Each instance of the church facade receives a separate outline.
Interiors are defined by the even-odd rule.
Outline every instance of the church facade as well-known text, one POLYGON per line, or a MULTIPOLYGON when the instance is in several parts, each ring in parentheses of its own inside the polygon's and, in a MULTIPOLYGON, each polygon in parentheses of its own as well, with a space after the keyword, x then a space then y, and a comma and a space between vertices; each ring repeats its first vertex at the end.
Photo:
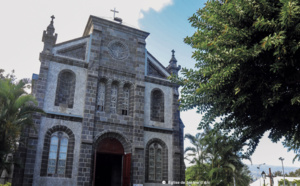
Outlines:
POLYGON ((74 186, 120 186, 139 185, 150 186, 167 184, 173 181, 184 181, 183 136, 183 130, 184 126, 180 118, 178 98, 178 86, 166 78, 172 74, 178 74, 179 68, 173 50, 169 66, 165 67, 153 56, 147 51, 145 40, 149 33, 127 26, 119 22, 96 17, 90 16, 82 37, 56 44, 57 35, 54 28, 53 17, 50 24, 44 32, 42 40, 44 44, 43 50, 40 54, 41 65, 39 74, 33 76, 33 94, 36 98, 40 107, 45 111, 45 115, 36 115, 34 120, 36 127, 36 131, 31 129, 24 132, 27 145, 21 146, 18 155, 23 163, 22 168, 15 168, 14 173, 13 185, 51 186, 55 185, 74 186))

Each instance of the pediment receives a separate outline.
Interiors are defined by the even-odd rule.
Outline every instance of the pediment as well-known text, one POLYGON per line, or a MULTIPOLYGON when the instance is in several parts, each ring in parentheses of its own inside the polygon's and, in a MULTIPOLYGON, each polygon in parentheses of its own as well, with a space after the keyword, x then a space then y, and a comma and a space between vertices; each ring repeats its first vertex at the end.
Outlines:
POLYGON ((67 58, 71 58, 71 59, 83 61, 87 62, 87 55, 89 39, 89 36, 85 36, 87 37, 82 37, 71 40, 56 44, 53 48, 52 51, 52 53, 56 56, 67 58))
POLYGON ((62 56, 69 57, 82 60, 85 60, 86 48, 86 43, 81 44, 75 45, 58 50, 57 53, 58 54, 62 56))
POLYGON ((162 78, 167 78, 163 72, 159 69, 149 60, 148 61, 148 75, 151 76, 162 78))
POLYGON ((163 65, 152 55, 147 51, 147 73, 145 73, 149 76, 156 77, 164 79, 167 79, 170 75, 169 73, 163 65))

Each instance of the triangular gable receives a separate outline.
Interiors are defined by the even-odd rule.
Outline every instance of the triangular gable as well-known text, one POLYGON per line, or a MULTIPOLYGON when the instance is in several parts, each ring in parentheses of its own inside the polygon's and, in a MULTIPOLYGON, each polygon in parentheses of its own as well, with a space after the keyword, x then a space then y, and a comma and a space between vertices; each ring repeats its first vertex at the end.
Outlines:
POLYGON ((80 44, 80 45, 73 46, 59 50, 58 49, 57 54, 78 59, 85 60, 86 46, 85 42, 84 44, 80 44))
POLYGON ((148 76, 152 76, 165 79, 170 76, 169 72, 166 69, 162 64, 147 51, 147 74, 148 76))
POLYGON ((55 45, 53 49, 53 54, 58 56, 76 59, 85 61, 87 57, 87 51, 88 41, 88 37, 83 37, 85 38, 80 38, 62 43, 55 45))
POLYGON ((149 59, 148 61, 148 74, 149 76, 153 76, 161 78, 166 78, 166 76, 153 64, 152 63, 149 59))

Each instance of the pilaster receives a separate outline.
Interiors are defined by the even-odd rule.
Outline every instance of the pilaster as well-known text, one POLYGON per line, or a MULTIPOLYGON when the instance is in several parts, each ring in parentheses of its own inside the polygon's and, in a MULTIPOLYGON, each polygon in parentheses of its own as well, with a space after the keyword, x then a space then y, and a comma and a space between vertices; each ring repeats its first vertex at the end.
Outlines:
POLYGON ((100 51, 99 53, 101 42, 101 31, 94 29, 90 36, 91 40, 90 39, 91 45, 90 52, 88 57, 89 61, 87 80, 86 92, 85 96, 84 111, 82 127, 82 133, 81 137, 82 141, 80 153, 78 172, 77 182, 78 186, 84 186, 92 184, 93 176, 93 167, 92 163, 93 158, 93 146, 95 122, 96 100, 98 81, 98 69, 100 57, 100 51))

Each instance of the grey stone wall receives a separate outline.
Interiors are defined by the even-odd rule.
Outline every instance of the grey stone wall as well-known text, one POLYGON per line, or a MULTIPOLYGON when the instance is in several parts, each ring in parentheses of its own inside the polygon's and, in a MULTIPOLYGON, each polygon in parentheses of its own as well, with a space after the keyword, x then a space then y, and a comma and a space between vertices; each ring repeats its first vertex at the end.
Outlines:
POLYGON ((77 178, 79 163, 79 155, 81 146, 81 134, 82 130, 81 123, 64 120, 55 119, 51 118, 47 118, 43 117, 41 121, 40 133, 39 133, 36 152, 34 165, 34 180, 33 185, 39 186, 41 185, 46 186, 59 185, 72 186, 77 184, 77 178), (72 174, 71 178, 61 178, 54 177, 40 176, 42 158, 42 154, 44 147, 44 141, 46 132, 51 128, 58 125, 60 125, 65 126, 70 129, 73 133, 75 137, 74 155, 73 162, 72 170, 72 174))
MULTIPOLYGON (((168 128, 173 128, 172 122, 173 118, 173 97, 169 95, 173 95, 173 91, 172 87, 165 86, 157 84, 146 82, 145 85, 145 94, 144 117, 145 115, 144 120, 145 125, 168 128), (156 88, 157 88, 161 90, 163 92, 164 96, 164 122, 154 121, 153 122, 150 118, 151 100, 151 92, 156 88)), ((163 80, 161 81, 165 81, 167 80, 163 80)))
POLYGON ((27 170, 24 172, 23 183, 25 185, 32 185, 33 183, 34 178, 33 177, 34 168, 35 164, 33 160, 35 159, 35 155, 36 153, 38 140, 37 139, 29 138, 28 141, 27 145, 26 160, 28 161, 26 161, 24 169, 27 170))
MULTIPOLYGON (((35 157, 36 150, 37 146, 33 145, 37 140, 37 136, 39 132, 41 116, 38 114, 33 115, 33 119, 36 130, 27 128, 22 131, 21 139, 24 143, 21 143, 15 156, 20 162, 20 167, 14 167, 14 173, 13 177, 14 177, 12 184, 16 186, 31 186, 33 182, 33 177, 35 157)), ((50 55, 46 53, 40 53, 40 61, 41 63, 39 76, 34 87, 32 94, 36 99, 40 108, 43 108, 46 89, 48 79, 49 61, 50 55)))
MULTIPOLYGON (((91 82, 88 81, 84 115, 88 115, 89 120, 84 116, 82 139, 90 141, 89 136, 85 134, 91 134, 95 136, 97 132, 102 132, 108 130, 115 130, 119 132, 124 133, 132 145, 132 183, 144 183, 144 143, 143 139, 144 105, 144 79, 145 75, 144 71, 145 67, 145 39, 148 34, 137 30, 125 27, 121 25, 103 20, 92 19, 93 23, 89 28, 92 29, 86 32, 88 33, 92 33, 92 42, 90 57, 89 68, 94 69, 93 74, 97 75, 98 78, 91 79, 91 82), (90 100, 94 100, 96 98, 96 94, 91 94, 91 91, 97 90, 98 81, 105 76, 108 83, 107 90, 105 112, 95 112, 95 108, 90 100), (121 106, 122 96, 121 87, 127 83, 131 85, 130 106, 129 115, 125 116, 121 115, 121 106), (118 107, 117 114, 111 114, 109 110, 111 84, 115 81, 118 82, 119 88, 118 107), (118 41, 125 45, 128 50, 128 57, 121 60, 111 55, 110 42, 118 41), (95 123, 94 128, 91 127, 94 121, 100 121, 95 123), (90 109, 86 109, 88 104, 90 109), (85 126, 89 124, 89 128, 85 126)), ((82 182, 83 185, 88 182, 82 182)), ((93 167, 89 169, 90 171, 93 167)))
POLYGON ((174 131, 173 136, 173 144, 174 152, 173 156, 174 160, 176 163, 173 169, 174 179, 174 181, 180 181, 180 182, 185 180, 184 167, 185 169, 184 160, 184 156, 183 137, 183 124, 180 119, 179 103, 178 100, 179 96, 177 93, 177 89, 175 86, 173 89, 173 127, 174 131))
POLYGON ((81 146, 80 153, 80 157, 79 161, 80 163, 78 167, 77 184, 78 185, 87 186, 91 185, 92 181, 92 179, 91 175, 93 174, 92 171, 91 167, 93 167, 92 163, 93 161, 94 156, 93 155, 93 151, 92 144, 88 143, 82 143, 81 146))
MULTIPOLYGON (((159 78, 145 76, 146 50, 145 38, 150 34, 145 32, 103 19, 91 16, 85 29, 83 37, 55 45, 52 50, 53 54, 42 53, 40 73, 33 92, 37 99, 40 107, 48 113, 45 117, 35 116, 35 123, 37 127, 37 134, 32 130, 25 131, 28 147, 24 147, 17 155, 23 158, 25 169, 15 169, 16 175, 21 177, 15 181, 16 185, 68 185, 89 186, 93 184, 95 150, 99 141, 108 134, 121 141, 127 153, 131 153, 131 184, 153 185, 145 182, 145 146, 149 140, 156 138, 161 140, 166 144, 168 151, 168 180, 182 179, 183 165, 179 162, 183 162, 183 129, 179 126, 178 98, 171 83, 167 80, 159 78), (71 178, 44 177, 40 175, 43 146, 46 131, 56 125, 67 126, 75 135, 74 158, 71 178), (54 105, 58 74, 63 68, 75 72, 76 79, 73 109, 54 105), (157 87, 164 93, 164 122, 150 121, 151 91, 157 87), (105 111, 97 111, 96 105, 98 85, 100 81, 106 82, 105 111), (110 113, 111 86, 114 81, 118 85, 117 114, 110 113), (129 111, 128 115, 122 115, 123 88, 126 84, 130 88, 129 111), (116 42, 127 53, 121 56, 113 53, 112 46, 116 42)), ((168 72, 161 65, 154 64, 161 71, 167 76, 168 72)), ((162 185, 157 182, 155 185, 162 185)))
POLYGON ((80 68, 80 67, 63 64, 51 61, 49 65, 49 73, 48 71, 46 90, 43 109, 47 112, 61 113, 74 115, 83 116, 85 89, 81 87, 85 87, 87 82, 86 83, 87 70, 84 68, 80 68), (68 70, 73 71, 76 77, 75 89, 74 100, 73 108, 70 108, 62 106, 55 106, 56 91, 57 87, 58 76, 59 74, 62 70, 68 70))

